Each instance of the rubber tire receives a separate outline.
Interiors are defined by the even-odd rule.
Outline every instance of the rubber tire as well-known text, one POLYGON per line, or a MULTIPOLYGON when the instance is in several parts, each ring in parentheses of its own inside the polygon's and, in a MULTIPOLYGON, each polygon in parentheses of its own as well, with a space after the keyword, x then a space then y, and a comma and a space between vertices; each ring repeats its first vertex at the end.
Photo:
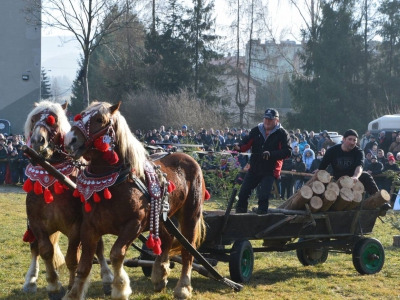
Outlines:
MULTIPOLYGON (((316 250, 313 248, 306 248, 302 249, 297 249, 296 251, 297 257, 300 262, 303 266, 312 266, 320 264, 323 264, 327 259, 329 254, 328 250, 316 250)), ((299 242, 303 241, 305 240, 301 238, 300 237, 299 242)))
POLYGON ((230 276, 232 280, 238 283, 247 282, 251 279, 254 265, 254 254, 253 249, 251 243, 247 240, 238 240, 234 242, 229 258, 229 266, 230 276))
POLYGON ((365 275, 365 274, 369 275, 374 274, 380 272, 384 264, 385 260, 385 252, 383 247, 379 240, 372 238, 361 238, 355 245, 352 256, 353 256, 353 264, 355 268, 360 274, 365 275), (372 254, 375 257, 371 257, 372 254))
MULTIPOLYGON (((152 267, 141 267, 143 274, 147 277, 151 277, 152 271, 152 267)), ((153 258, 151 255, 144 253, 140 253, 139 259, 148 260, 154 260, 154 256, 153 258)), ((143 243, 142 246, 142 250, 149 251, 150 251, 147 246, 143 243)))

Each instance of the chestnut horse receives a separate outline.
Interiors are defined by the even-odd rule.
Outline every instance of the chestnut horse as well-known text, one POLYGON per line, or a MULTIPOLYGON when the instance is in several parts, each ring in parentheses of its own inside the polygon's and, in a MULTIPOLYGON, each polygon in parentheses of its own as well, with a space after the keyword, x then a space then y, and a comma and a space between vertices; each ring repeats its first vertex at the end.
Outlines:
MULTIPOLYGON (((83 212, 80 200, 74 197, 71 190, 57 182, 40 167, 29 164, 26 172, 30 179, 25 182, 23 189, 27 191, 26 202, 26 207, 29 229, 24 237, 25 240, 30 241, 31 257, 31 265, 25 277, 24 292, 36 292, 37 288, 36 282, 39 270, 38 256, 40 255, 44 261, 46 267, 47 291, 51 299, 60 299, 65 293, 56 271, 65 263, 69 271, 69 288, 73 284, 80 253, 80 230, 83 212), (60 232, 68 237, 68 247, 65 259, 60 250, 58 243, 60 232)), ((28 116, 25 125, 25 136, 29 146, 39 153, 56 168, 68 175, 73 176, 77 171, 63 151, 63 137, 71 128, 65 113, 67 104, 63 105, 47 101, 43 101, 35 105, 35 107, 28 116)), ((101 266, 101 273, 105 290, 107 293, 107 284, 109 291, 113 276, 103 255, 103 243, 100 239, 96 253, 101 266)))
MULTIPOLYGON (((65 137, 65 148, 76 160, 82 156, 90 162, 84 173, 78 174, 78 190, 84 198, 86 211, 81 229, 82 253, 74 285, 64 299, 82 299, 86 292, 91 264, 97 241, 103 234, 112 234, 118 236, 110 252, 110 258, 114 274, 111 299, 128 299, 131 292, 129 278, 123 267, 124 257, 132 242, 144 231, 151 230, 150 215, 155 215, 155 222, 159 220, 159 213, 151 213, 154 209, 149 200, 139 188, 136 179, 146 184, 145 166, 147 153, 142 145, 131 132, 124 117, 119 112, 120 103, 113 105, 103 102, 94 102, 84 111, 75 117, 71 130, 65 137), (117 184, 90 190, 90 185, 96 185, 106 180, 116 172, 120 179, 122 174, 127 173, 117 184), (82 183, 84 188, 79 189, 80 175, 83 179, 82 183)), ((168 216, 176 218, 182 233, 194 247, 198 247, 205 235, 205 228, 201 209, 205 198, 205 185, 200 167, 193 158, 183 153, 173 153, 155 161, 163 173, 158 177, 166 178, 175 185, 176 189, 169 194, 169 208, 168 216)), ((174 292, 175 298, 184 299, 191 297, 191 273, 193 257, 189 252, 173 242, 174 238, 168 233, 160 220, 159 229, 159 236, 161 240, 161 255, 157 256, 152 271, 151 280, 156 291, 160 292, 166 287, 169 270, 169 253, 171 249, 180 251, 182 258, 182 272, 174 292)))

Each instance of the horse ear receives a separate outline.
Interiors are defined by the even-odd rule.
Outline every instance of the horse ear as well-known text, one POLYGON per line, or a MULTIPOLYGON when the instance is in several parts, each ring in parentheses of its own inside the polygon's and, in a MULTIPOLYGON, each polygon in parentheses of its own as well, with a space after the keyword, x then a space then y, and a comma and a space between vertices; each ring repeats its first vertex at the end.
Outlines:
POLYGON ((61 105, 64 111, 67 109, 68 105, 68 101, 67 101, 62 105, 61 105))
POLYGON ((109 109, 109 110, 111 114, 112 115, 116 113, 119 109, 122 102, 123 101, 120 101, 116 104, 112 105, 109 109))

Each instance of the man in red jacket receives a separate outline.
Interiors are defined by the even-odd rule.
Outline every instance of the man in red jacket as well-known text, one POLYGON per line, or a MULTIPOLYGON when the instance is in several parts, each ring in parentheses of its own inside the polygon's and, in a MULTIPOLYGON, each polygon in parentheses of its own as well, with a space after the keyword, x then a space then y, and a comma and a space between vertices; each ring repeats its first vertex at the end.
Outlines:
POLYGON ((249 135, 243 137, 241 141, 235 145, 234 149, 243 153, 251 148, 250 168, 243 181, 239 194, 239 199, 236 208, 236 213, 247 213, 248 201, 252 191, 260 184, 260 186, 257 192, 258 198, 258 206, 256 213, 265 215, 268 211, 270 193, 271 193, 274 181, 280 177, 280 173, 284 159, 290 157, 291 153, 290 139, 287 131, 283 128, 279 122, 279 113, 274 109, 267 109, 263 117, 263 122, 251 129, 249 135))

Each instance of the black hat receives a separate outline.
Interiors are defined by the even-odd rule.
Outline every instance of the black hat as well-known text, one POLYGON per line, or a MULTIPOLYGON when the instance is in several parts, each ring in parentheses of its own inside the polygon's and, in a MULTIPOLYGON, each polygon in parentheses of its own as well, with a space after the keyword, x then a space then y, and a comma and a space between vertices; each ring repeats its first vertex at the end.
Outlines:
POLYGON ((375 139, 377 138, 373 135, 372 135, 369 137, 375 139))
POLYGON ((371 157, 371 161, 373 159, 377 159, 377 157, 378 156, 374 155, 372 156, 371 157))
POLYGON ((349 136, 354 136, 358 138, 358 133, 353 129, 349 129, 344 133, 343 137, 346 138, 349 136))
POLYGON ((226 134, 229 135, 233 136, 233 133, 229 132, 226 134))
POLYGON ((273 119, 278 118, 279 118, 279 113, 274 109, 267 109, 264 114, 263 118, 273 119))

